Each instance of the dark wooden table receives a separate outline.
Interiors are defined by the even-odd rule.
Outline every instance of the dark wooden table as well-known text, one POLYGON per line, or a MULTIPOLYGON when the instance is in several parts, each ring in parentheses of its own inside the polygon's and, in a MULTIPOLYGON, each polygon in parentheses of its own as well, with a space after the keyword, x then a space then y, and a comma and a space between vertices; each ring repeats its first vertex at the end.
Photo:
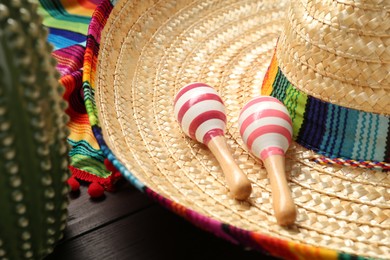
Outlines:
POLYGON ((79 194, 71 194, 70 199, 68 223, 64 237, 56 247, 53 253, 46 258, 46 260, 56 259, 80 259, 84 260, 115 259, 213 259, 276 259, 254 251, 250 251, 219 238, 194 226, 183 219, 152 201, 125 181, 122 181, 117 191, 113 193, 107 193, 103 199, 92 200, 87 193, 87 188, 82 186, 79 194))

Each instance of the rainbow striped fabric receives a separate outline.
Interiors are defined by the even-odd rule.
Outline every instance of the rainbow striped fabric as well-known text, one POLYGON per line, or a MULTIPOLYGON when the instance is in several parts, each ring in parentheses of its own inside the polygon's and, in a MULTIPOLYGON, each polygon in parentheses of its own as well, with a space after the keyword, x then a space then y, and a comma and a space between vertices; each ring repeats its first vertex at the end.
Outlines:
MULTIPOLYGON (((263 95, 270 95, 279 99, 286 105, 292 118, 293 124, 294 140, 303 146, 329 158, 328 163, 336 163, 347 162, 351 166, 389 170, 390 168, 390 118, 387 116, 361 111, 340 106, 326 102, 311 96, 299 90, 290 83, 278 66, 275 54, 263 83, 262 92, 263 95)), ((324 157, 320 157, 321 160, 327 160, 324 157)))
POLYGON ((54 47, 52 54, 56 59, 58 63, 56 68, 61 74, 61 82, 65 88, 64 98, 68 101, 69 106, 65 112, 71 117, 68 126, 71 132, 67 139, 71 146, 70 159, 72 178, 88 182, 95 182, 102 186, 107 190, 112 190, 114 181, 120 176, 113 175, 111 171, 107 169, 104 163, 105 157, 102 152, 91 129, 90 121, 88 116, 84 99, 85 95, 83 89, 83 75, 84 57, 88 56, 86 52, 87 42, 90 33, 101 28, 95 28, 91 26, 91 18, 95 11, 101 0, 39 0, 39 12, 43 18, 43 23, 48 29, 48 40, 54 47))

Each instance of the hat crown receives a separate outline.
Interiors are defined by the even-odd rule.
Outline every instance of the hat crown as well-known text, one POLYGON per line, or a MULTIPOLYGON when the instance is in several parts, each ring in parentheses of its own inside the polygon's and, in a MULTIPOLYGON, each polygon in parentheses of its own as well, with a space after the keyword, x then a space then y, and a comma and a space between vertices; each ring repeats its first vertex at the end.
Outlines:
POLYGON ((298 1, 292 0, 290 9, 284 30, 280 37, 277 52, 277 57, 280 68, 292 84, 302 91, 321 100, 349 108, 386 115, 390 115, 390 1, 331 1, 308 0, 298 1))

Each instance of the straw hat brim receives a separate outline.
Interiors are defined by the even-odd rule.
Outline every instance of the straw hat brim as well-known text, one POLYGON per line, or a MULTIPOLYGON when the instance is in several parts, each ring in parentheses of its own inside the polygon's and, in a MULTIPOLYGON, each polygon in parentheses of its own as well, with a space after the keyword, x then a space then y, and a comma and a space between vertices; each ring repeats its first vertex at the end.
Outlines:
POLYGON ((265 250, 276 256, 291 258, 320 256, 324 258, 333 258, 345 254, 373 257, 390 257, 390 207, 389 202, 390 178, 388 174, 379 171, 342 167, 320 165, 311 160, 313 153, 294 143, 288 148, 286 164, 290 186, 298 211, 297 223, 289 228, 278 226, 273 214, 271 189, 267 175, 260 161, 250 154, 243 143, 238 130, 238 113, 246 102, 259 94, 264 75, 270 62, 286 13, 287 4, 285 0, 243 1, 230 0, 178 1, 123 1, 117 2, 103 30, 95 82, 95 100, 105 141, 110 149, 109 159, 113 160, 126 178, 141 190, 151 194, 161 203, 199 226, 231 241, 265 250), (173 116, 173 100, 178 89, 191 82, 204 82, 215 87, 225 102, 227 115, 226 138, 234 158, 253 184, 253 193, 247 201, 238 201, 231 198, 220 167, 207 147, 186 137, 173 116), (215 228, 227 224, 229 231, 215 228))

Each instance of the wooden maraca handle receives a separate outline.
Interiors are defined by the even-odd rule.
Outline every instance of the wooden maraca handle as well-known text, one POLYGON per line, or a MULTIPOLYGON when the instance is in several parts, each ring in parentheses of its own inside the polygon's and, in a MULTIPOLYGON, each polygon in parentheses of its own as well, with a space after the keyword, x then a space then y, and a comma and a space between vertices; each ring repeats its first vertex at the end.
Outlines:
POLYGON ((226 181, 231 193, 235 199, 241 200, 245 200, 250 196, 252 189, 251 184, 247 177, 241 170, 235 162, 232 156, 229 151, 228 147, 225 140, 224 136, 215 136, 209 141, 207 145, 218 161, 225 175, 226 181))
POLYGON ((264 165, 267 170, 271 185, 272 192, 273 206, 276 218, 279 225, 290 225, 294 223, 297 215, 297 211, 293 200, 292 195, 287 183, 285 172, 285 160, 284 156, 278 155, 272 155, 264 160, 264 165))

